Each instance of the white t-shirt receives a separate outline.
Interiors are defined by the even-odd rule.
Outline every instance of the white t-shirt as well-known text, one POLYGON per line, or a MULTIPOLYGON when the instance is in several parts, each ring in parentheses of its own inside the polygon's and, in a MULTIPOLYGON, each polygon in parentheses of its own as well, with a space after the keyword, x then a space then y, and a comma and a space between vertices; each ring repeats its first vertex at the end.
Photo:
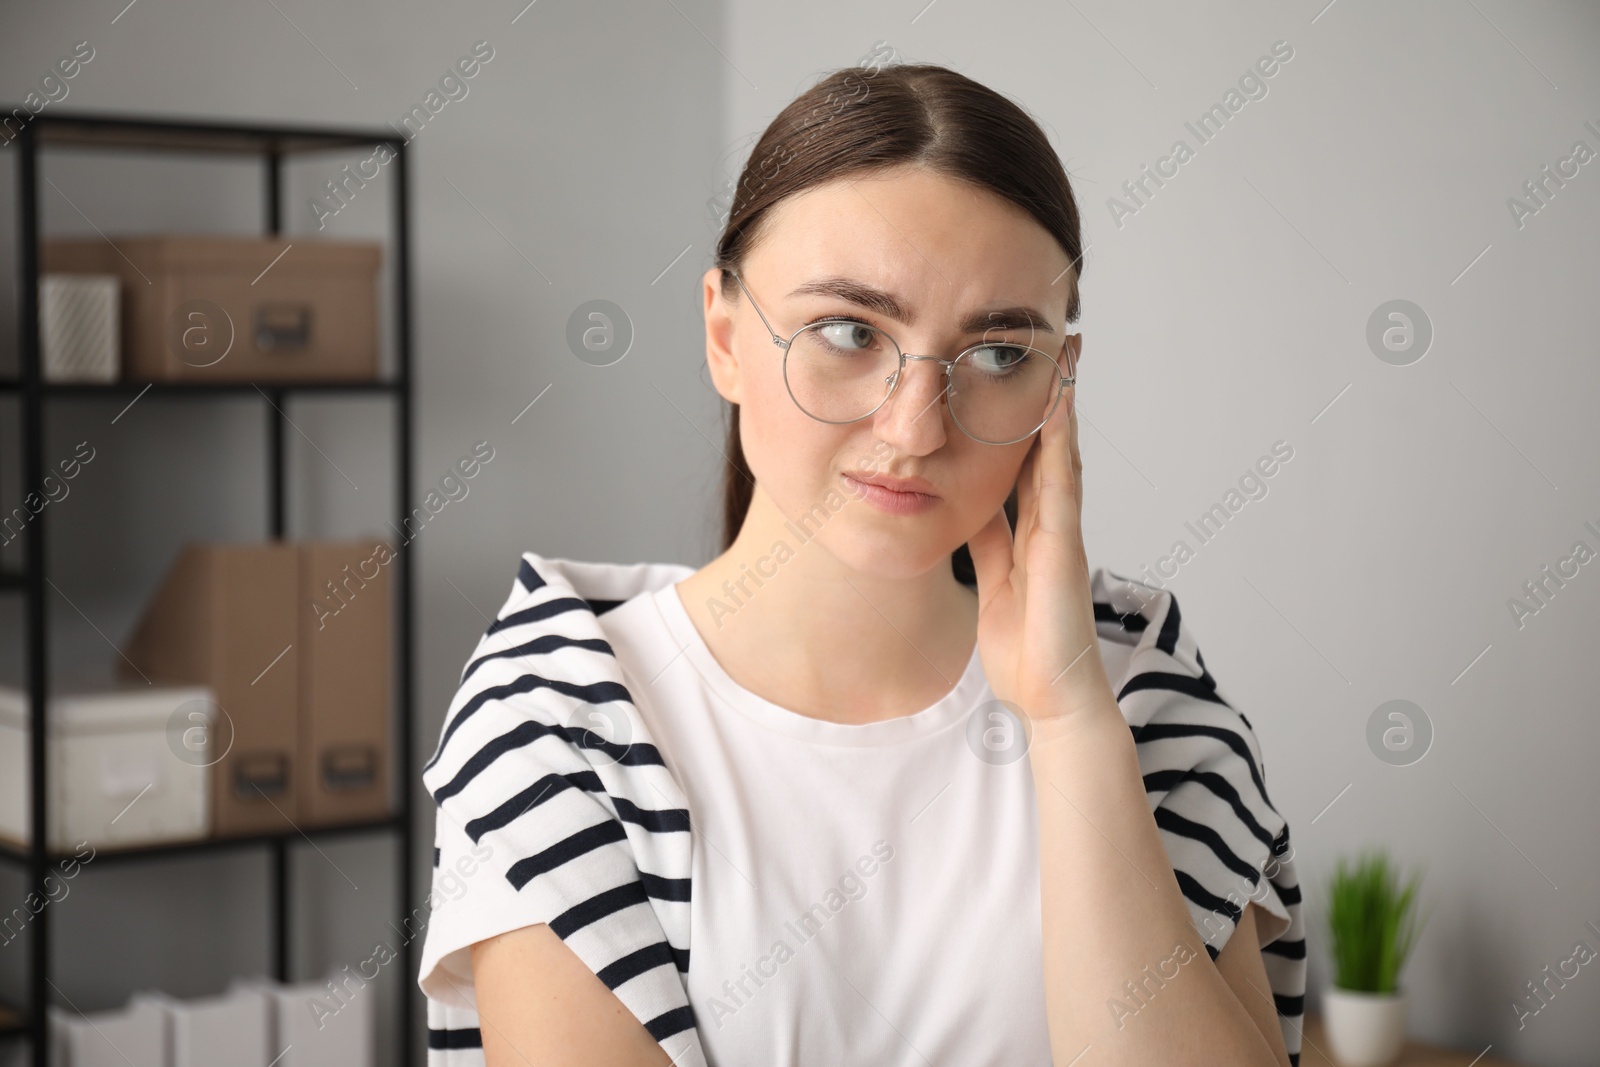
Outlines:
MULTIPOLYGON (((947 695, 915 714, 859 725, 820 720, 785 709, 738 685, 718 663, 692 622, 673 584, 638 595, 599 617, 641 716, 688 799, 693 835, 693 886, 688 993, 712 1067, 919 1063, 1050 1067, 1043 987, 1036 802, 1030 765, 998 709, 976 650, 947 695), (991 762, 976 754, 988 738, 991 762)), ((1100 638, 1109 677, 1121 677, 1131 648, 1100 638)))
MULTIPOLYGON (((645 1028, 678 1067, 783 1063, 1048 1063, 1042 987, 1035 809, 1030 767, 992 701, 976 654, 948 696, 914 715, 856 726, 814 720, 776 707, 733 684, 700 640, 674 587, 694 572, 684 564, 588 562, 523 553, 505 601, 468 660, 421 778, 436 805, 432 892, 406 920, 407 937, 425 931, 417 982, 427 999, 429 1067, 484 1067, 483 1035, 496 1021, 478 1017, 469 950, 476 941, 545 922, 645 1028)), ((1191 916, 1212 960, 1226 946, 1248 899, 1262 905, 1256 929, 1282 1033, 1294 1063, 1306 989, 1305 927, 1289 826, 1267 797, 1266 764, 1248 719, 1223 696, 1173 595, 1098 567, 1090 579, 1101 653, 1133 737, 1149 806, 1191 916)))

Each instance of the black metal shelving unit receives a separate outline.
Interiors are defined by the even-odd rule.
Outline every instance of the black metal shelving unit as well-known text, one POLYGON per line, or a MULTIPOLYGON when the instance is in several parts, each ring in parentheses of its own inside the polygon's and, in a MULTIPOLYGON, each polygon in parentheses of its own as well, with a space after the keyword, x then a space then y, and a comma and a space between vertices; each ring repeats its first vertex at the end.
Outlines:
MULTIPOLYGON (((99 397, 128 402, 147 388, 146 383, 70 384, 43 381, 38 321, 39 151, 45 146, 257 156, 265 167, 264 233, 281 234, 285 158, 308 153, 389 145, 396 157, 385 166, 393 180, 391 235, 395 364, 388 379, 349 382, 157 383, 147 387, 153 395, 199 401, 218 396, 262 396, 267 438, 268 535, 275 540, 285 536, 285 403, 296 394, 368 393, 392 398, 394 405, 397 528, 404 529, 412 479, 412 409, 409 194, 406 143, 392 129, 376 130, 228 124, 171 117, 137 117, 50 111, 35 115, 10 144, 16 163, 18 194, 18 378, 0 378, 0 395, 18 396, 21 419, 22 490, 44 495, 43 437, 47 410, 54 399, 99 397)), ((398 616, 392 745, 397 798, 392 816, 346 825, 97 851, 94 864, 158 861, 166 857, 265 847, 271 859, 271 933, 274 977, 289 981, 289 844, 297 838, 379 833, 396 835, 397 923, 408 915, 413 858, 412 645, 413 572, 410 553, 396 545, 394 603, 398 616)), ((65 854, 50 853, 47 841, 47 708, 46 509, 26 525, 22 570, 0 570, 0 596, 23 596, 31 774, 31 831, 27 850, 0 845, 0 861, 25 867, 28 889, 43 892, 46 874, 65 854)), ((28 923, 28 1003, 19 1006, 0 1003, 0 1040, 29 1039, 34 1067, 49 1064, 50 929, 58 909, 46 906, 28 923)), ((398 946, 402 971, 398 1044, 401 1063, 410 1062, 416 992, 408 977, 416 973, 413 938, 398 946)))

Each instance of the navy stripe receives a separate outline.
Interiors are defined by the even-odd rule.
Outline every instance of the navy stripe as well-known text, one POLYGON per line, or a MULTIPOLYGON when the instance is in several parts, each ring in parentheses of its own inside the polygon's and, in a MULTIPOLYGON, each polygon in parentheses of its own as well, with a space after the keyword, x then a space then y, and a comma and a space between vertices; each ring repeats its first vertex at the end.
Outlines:
POLYGON ((463 723, 487 703, 507 697, 529 693, 541 688, 546 688, 590 704, 602 704, 614 702, 632 703, 631 696, 625 686, 617 682, 605 681, 584 685, 557 680, 546 679, 533 674, 525 674, 509 683, 488 688, 478 693, 463 706, 446 727, 435 753, 424 767, 424 771, 431 770, 454 734, 463 723))
POLYGON ((603 653, 614 656, 614 651, 607 641, 597 638, 580 639, 558 634, 545 634, 520 645, 486 654, 471 662, 462 674, 461 681, 465 682, 483 663, 502 658, 518 658, 531 655, 546 655, 559 649, 573 647, 603 653))
POLYGON ((640 808, 631 801, 623 797, 612 797, 619 818, 627 822, 631 822, 653 833, 690 832, 690 814, 687 809, 650 809, 640 808))
POLYGON ((1179 634, 1180 622, 1180 612, 1176 597, 1169 592, 1169 608, 1163 620, 1158 638, 1155 646, 1170 656, 1174 655, 1179 634))
POLYGON ((440 1029, 428 1028, 428 1049, 475 1049, 482 1048, 481 1029, 476 1027, 455 1029, 440 1029))
POLYGON ((678 902, 689 902, 691 898, 691 878, 672 878, 641 872, 640 876, 647 895, 652 898, 678 902))
POLYGON ((1237 732, 1207 725, 1178 723, 1148 723, 1141 727, 1134 728, 1136 742, 1141 744, 1152 741, 1207 736, 1222 740, 1248 767, 1251 777, 1258 790, 1269 805, 1264 784, 1260 777, 1252 755, 1242 736, 1237 732))
POLYGON ((1184 896, 1208 912, 1226 916, 1232 924, 1236 925, 1242 916, 1242 908, 1228 899, 1216 896, 1206 889, 1195 879, 1181 869, 1174 868, 1174 873, 1184 896))
POLYGON ((1188 772, 1180 768, 1152 772, 1143 776, 1144 787, 1147 794, 1168 793, 1187 777, 1188 772))
POLYGON ((644 1024, 647 1031, 659 1042, 678 1033, 693 1028, 695 1024, 692 1012, 688 1005, 664 1012, 644 1024))
POLYGON ((626 840, 626 834, 621 822, 608 818, 603 822, 581 829, 542 851, 517 861, 507 871, 507 880, 519 891, 532 879, 586 854, 610 844, 626 840))
MULTIPOLYGON (((1142 778, 1147 794, 1163 794, 1160 803, 1165 803, 1166 796, 1185 781, 1194 781, 1228 804, 1255 837, 1271 847, 1274 856, 1279 855, 1281 850, 1247 807, 1227 776, 1213 772, 1177 769, 1149 772, 1142 778)), ((1285 839, 1281 836, 1276 840, 1280 842, 1285 839)))
POLYGON ((439 788, 434 794, 435 802, 439 803, 460 792, 504 753, 529 745, 548 735, 559 735, 574 747, 595 749, 610 757, 612 762, 630 766, 666 766, 657 748, 643 742, 620 745, 601 740, 598 735, 586 729, 576 730, 529 720, 488 742, 468 759, 452 780, 439 788))
POLYGON ((1142 612, 1143 607, 1149 602, 1132 591, 1132 587, 1137 586, 1154 593, 1159 591, 1145 583, 1107 570, 1107 576, 1128 587, 1127 593, 1139 601, 1141 607, 1125 615, 1119 614, 1107 604, 1107 614, 1102 617, 1099 602, 1095 602, 1097 621, 1120 621, 1125 629, 1131 632, 1143 633, 1149 625, 1149 620, 1142 612))
MULTIPOLYGON (((632 742, 625 744, 609 741, 599 733, 586 727, 561 727, 569 742, 578 748, 597 751, 606 756, 609 762, 629 766, 665 766, 659 751, 654 745, 641 742, 632 742)), ((627 703, 632 704, 630 695, 624 699, 627 703)))
POLYGON ((1234 854, 1223 839, 1212 827, 1186 818, 1164 807, 1157 807, 1153 813, 1158 827, 1170 833, 1196 841, 1207 846, 1220 862, 1242 878, 1249 880, 1252 887, 1258 884, 1261 874, 1248 863, 1234 854))
POLYGON ((597 971, 597 975, 608 988, 612 990, 635 977, 659 966, 675 965, 670 945, 663 941, 631 953, 597 971))
POLYGON ((486 743, 466 761, 454 777, 435 791, 433 795, 436 804, 442 805, 444 801, 462 792, 469 783, 503 754, 533 743, 544 736, 562 733, 558 728, 536 721, 523 723, 486 743))
POLYGON ((497 618, 485 631, 485 636, 513 627, 533 622, 540 622, 571 611, 589 612, 587 602, 581 598, 573 597, 563 597, 541 603, 514 613, 497 618))
POLYGON ((641 883, 635 880, 595 895, 576 905, 554 918, 549 924, 552 930, 565 940, 574 932, 617 912, 638 904, 647 904, 647 898, 641 883))
POLYGON ((1145 671, 1134 675, 1117 695, 1119 703, 1132 693, 1150 690, 1173 691, 1232 708, 1216 691, 1214 682, 1180 673, 1155 671, 1145 671))
POLYGON ((1093 605, 1096 623, 1117 623, 1124 631, 1132 633, 1141 633, 1146 629, 1148 622, 1145 617, 1137 613, 1120 614, 1110 603, 1095 601, 1093 605))
MULTIPOLYGON (((601 795, 607 795, 598 775, 591 770, 566 774, 552 773, 544 776, 485 815, 469 821, 464 828, 476 843, 485 832, 501 828, 570 787, 601 795)), ((619 819, 633 823, 653 833, 690 832, 689 812, 685 809, 643 809, 623 797, 611 798, 619 819)))
POLYGON ((1184 779, 1201 785, 1228 805, 1253 836, 1271 849, 1273 842, 1272 836, 1258 821, 1243 801, 1233 783, 1224 775, 1211 771, 1192 770, 1184 773, 1184 779))
POLYGON ((472 819, 463 828, 476 844, 485 833, 502 828, 517 818, 567 789, 584 787, 570 780, 586 773, 592 776, 592 772, 579 772, 571 776, 555 773, 547 774, 485 815, 472 819))
POLYGON ((1304 996, 1291 996, 1274 993, 1273 998, 1279 1015, 1292 1017, 1301 1016, 1304 1012, 1304 996))
POLYGON ((1289 960, 1306 960, 1306 941, 1302 938, 1294 941, 1279 939, 1261 947, 1260 951, 1264 953, 1270 953, 1289 960))
POLYGON ((525 590, 531 593, 548 584, 525 557, 520 562, 517 576, 517 580, 525 590))

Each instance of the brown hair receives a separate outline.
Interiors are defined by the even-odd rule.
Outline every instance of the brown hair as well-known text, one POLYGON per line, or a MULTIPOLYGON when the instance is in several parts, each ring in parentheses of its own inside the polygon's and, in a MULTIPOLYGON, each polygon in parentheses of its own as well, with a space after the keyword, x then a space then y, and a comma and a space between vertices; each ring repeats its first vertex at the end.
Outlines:
MULTIPOLYGON (((1019 105, 985 86, 940 65, 891 63, 881 67, 851 67, 834 71, 785 107, 765 129, 741 172, 715 254, 724 297, 735 302, 740 294, 729 269, 739 269, 760 239, 768 211, 789 196, 827 182, 907 164, 918 165, 992 192, 1024 209, 1057 240, 1075 269, 1070 279, 1066 322, 1076 322, 1080 314, 1078 283, 1083 266, 1079 213, 1067 174, 1042 129, 1019 105)), ((755 483, 740 444, 738 404, 730 404, 725 453, 729 461, 723 476, 723 551, 733 543, 748 511, 755 483)), ((959 580, 975 584, 969 552, 964 544, 953 553, 952 566, 959 580)), ((1011 525, 1016 525, 1016 492, 1014 487, 1004 506, 1011 525)))

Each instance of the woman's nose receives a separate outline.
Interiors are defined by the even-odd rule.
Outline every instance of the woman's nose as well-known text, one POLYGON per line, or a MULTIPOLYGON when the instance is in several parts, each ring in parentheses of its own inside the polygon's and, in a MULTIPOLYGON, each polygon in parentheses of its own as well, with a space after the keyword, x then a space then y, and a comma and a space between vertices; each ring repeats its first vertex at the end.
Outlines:
POLYGON ((908 357, 899 374, 892 393, 877 414, 876 425, 880 436, 908 454, 925 454, 941 447, 946 437, 944 421, 946 377, 944 364, 933 360, 913 359, 908 357))

